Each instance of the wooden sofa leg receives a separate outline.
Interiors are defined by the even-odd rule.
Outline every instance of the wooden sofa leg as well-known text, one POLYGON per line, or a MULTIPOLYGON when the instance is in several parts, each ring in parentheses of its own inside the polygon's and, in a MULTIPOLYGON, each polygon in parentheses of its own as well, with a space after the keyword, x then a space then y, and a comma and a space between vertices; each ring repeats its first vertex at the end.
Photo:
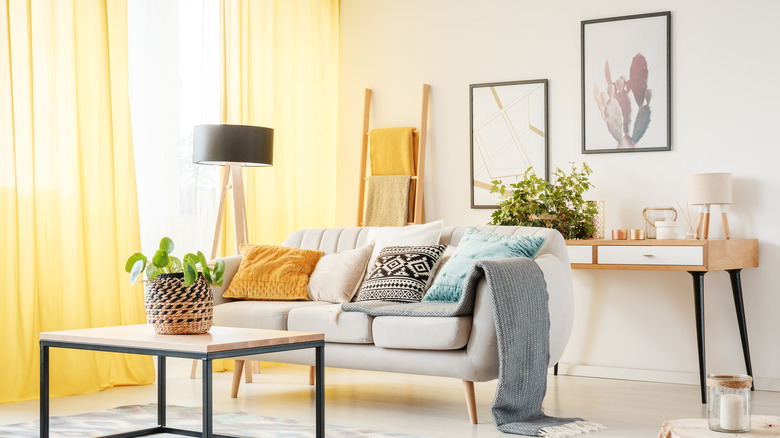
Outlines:
POLYGON ((315 384, 315 377, 316 367, 314 366, 310 366, 309 369, 309 384, 310 386, 314 386, 315 384))
POLYGON ((469 417, 471 424, 478 424, 474 386, 474 381, 463 381, 465 391, 466 401, 469 417))
POLYGON ((198 366, 198 361, 197 359, 193 359, 192 362, 191 370, 190 379, 195 379, 198 366))
POLYGON ((240 384, 242 373, 243 375, 244 361, 242 360, 235 360, 232 383, 231 394, 231 398, 237 398, 238 391, 240 384))

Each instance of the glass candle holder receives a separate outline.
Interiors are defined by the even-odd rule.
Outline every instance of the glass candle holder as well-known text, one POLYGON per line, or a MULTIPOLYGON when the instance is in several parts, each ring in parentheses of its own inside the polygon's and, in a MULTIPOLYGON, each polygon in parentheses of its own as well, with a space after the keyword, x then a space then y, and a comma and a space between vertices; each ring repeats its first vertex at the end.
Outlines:
POLYGON ((750 390, 752 385, 752 377, 747 375, 721 375, 711 374, 707 376, 708 396, 708 422, 710 430, 721 432, 737 433, 750 431, 751 426, 750 414, 751 410, 750 390))

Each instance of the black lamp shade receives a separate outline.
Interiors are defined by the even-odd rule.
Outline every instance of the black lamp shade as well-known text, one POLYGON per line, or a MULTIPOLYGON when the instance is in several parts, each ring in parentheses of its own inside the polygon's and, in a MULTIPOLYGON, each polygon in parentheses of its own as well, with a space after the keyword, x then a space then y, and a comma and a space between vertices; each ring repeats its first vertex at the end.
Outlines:
POLYGON ((225 165, 229 163, 239 163, 243 166, 271 166, 273 162, 273 129, 269 128, 253 126, 220 124, 218 125, 198 125, 194 126, 193 149, 193 162, 200 164, 225 165))

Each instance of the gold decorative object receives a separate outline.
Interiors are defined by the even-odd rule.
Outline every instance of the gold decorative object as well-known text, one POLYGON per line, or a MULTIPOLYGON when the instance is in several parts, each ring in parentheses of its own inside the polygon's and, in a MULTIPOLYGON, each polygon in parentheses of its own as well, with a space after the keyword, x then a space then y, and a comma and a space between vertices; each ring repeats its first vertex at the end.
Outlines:
POLYGON ((641 229, 631 229, 629 232, 629 239, 632 240, 645 240, 645 230, 641 229))
POLYGON ((675 221, 677 218, 677 211, 672 207, 648 207, 643 209, 642 214, 646 222, 646 239, 656 239, 656 233, 655 222, 660 221, 675 221))

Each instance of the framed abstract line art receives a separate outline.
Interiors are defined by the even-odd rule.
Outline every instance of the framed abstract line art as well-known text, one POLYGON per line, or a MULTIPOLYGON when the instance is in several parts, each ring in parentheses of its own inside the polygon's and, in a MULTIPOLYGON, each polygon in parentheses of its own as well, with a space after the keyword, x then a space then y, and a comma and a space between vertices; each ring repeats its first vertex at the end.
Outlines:
POLYGON ((671 149, 671 87, 670 27, 671 13, 667 11, 647 14, 581 21, 582 76, 582 153, 590 153, 657 151, 667 151, 671 149))
POLYGON ((548 114, 547 79, 477 84, 470 85, 471 168, 471 208, 497 208, 499 195, 490 193, 492 180, 500 180, 507 185, 522 179, 526 171, 530 168, 539 176, 548 179, 548 114))

